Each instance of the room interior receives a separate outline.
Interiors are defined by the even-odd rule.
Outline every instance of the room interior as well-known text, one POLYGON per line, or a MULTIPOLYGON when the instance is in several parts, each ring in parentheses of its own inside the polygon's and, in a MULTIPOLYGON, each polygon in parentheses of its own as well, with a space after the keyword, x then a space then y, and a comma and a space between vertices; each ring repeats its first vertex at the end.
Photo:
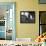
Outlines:
MULTIPOLYGON (((37 37, 44 32, 46 32, 45 30, 46 30, 46 21, 44 21, 44 20, 46 20, 46 17, 45 16, 41 16, 41 19, 39 15, 41 15, 41 11, 43 11, 43 14, 42 15, 44 15, 45 14, 46 15, 46 4, 42 4, 42 2, 41 3, 39 3, 39 0, 25 0, 23 1, 23 0, 4 0, 2 1, 2 0, 0 1, 0 3, 3 2, 5 3, 5 2, 15 2, 15 21, 14 22, 15 22, 15 27, 14 27, 14 30, 15 32, 14 32, 15 34, 12 35, 15 35, 15 38, 12 39, 17 39, 19 41, 20 40, 20 41, 23 40, 25 37, 26 39, 29 38, 28 41, 29 39, 32 39, 34 42, 37 37), (20 13, 21 11, 34 11, 35 12, 35 23, 20 23, 20 13), (44 26, 41 26, 43 24, 44 26), (43 22, 42 24, 40 23, 43 22), (44 31, 41 30, 44 30, 44 31), (45 18, 43 19, 43 18, 45 18), (40 18, 40 19, 39 19, 40 18), (43 20, 43 21, 42 21, 43 20), (44 22, 43 21, 44 21, 44 22), (45 24, 44 24, 45 23, 45 24)), ((3 20, 7 19, 4 17, 5 16, 4 12, 6 12, 6 9, 8 13, 8 10, 6 8, 5 9, 4 8, 2 9, 1 7, 0 12, 1 14, 0 14, 0 20, 2 19, 3 20), (4 15, 3 17, 2 15, 4 15), (4 18, 5 18, 5 19, 4 18)), ((12 34, 12 29, 11 30, 9 30, 11 33, 10 35, 12 34)), ((3 28, 5 27, 3 26, 3 28)), ((0 32, 0 34, 2 33, 0 32)), ((2 34, 4 35, 3 33, 2 34)), ((6 37, 4 36, 4 37, 6 37)), ((1 6, 2 7, 2 6, 1 6)), ((8 7, 8 6, 7 7, 8 7)), ((0 27, 1 28, 1 27, 0 27)), ((7 28, 8 29, 8 28, 7 28)), ((8 32, 8 31, 7 32, 8 32)), ((13 36, 14 37, 14 36, 13 36)))

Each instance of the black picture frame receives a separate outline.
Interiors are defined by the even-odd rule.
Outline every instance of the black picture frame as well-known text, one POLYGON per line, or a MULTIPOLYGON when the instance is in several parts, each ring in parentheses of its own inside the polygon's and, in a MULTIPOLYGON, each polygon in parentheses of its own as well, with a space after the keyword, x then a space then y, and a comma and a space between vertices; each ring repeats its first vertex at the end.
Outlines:
POLYGON ((35 11, 20 11, 20 23, 35 23, 35 11))
POLYGON ((46 4, 46 0, 38 0, 39 4, 46 4))

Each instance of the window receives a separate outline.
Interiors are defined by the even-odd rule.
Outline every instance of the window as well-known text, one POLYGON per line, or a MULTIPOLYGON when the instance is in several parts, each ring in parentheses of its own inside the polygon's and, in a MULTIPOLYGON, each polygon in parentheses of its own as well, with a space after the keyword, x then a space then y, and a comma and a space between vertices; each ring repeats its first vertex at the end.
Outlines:
POLYGON ((45 31, 46 33, 46 11, 40 11, 39 14, 39 26, 40 32, 39 30, 39 35, 44 33, 45 31))
POLYGON ((0 3, 0 40, 15 40, 15 3, 14 3, 10 2, 12 3, 8 2, 10 3, 6 2, 2 2, 4 3, 0 3))

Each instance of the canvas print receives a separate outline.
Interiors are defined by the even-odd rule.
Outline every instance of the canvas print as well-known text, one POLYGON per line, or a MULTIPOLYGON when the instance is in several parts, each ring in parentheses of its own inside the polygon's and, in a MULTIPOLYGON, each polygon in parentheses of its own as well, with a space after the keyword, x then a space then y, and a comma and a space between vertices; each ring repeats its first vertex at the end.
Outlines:
POLYGON ((33 11, 20 11, 20 23, 35 23, 35 12, 33 11))

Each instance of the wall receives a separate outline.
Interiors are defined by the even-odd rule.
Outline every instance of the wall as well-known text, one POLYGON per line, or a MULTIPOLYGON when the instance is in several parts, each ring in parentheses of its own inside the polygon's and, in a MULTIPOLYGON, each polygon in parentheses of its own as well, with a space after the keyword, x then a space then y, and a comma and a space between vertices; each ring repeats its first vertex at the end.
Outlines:
POLYGON ((24 37, 29 38, 36 38, 38 36, 39 32, 39 12, 38 14, 39 10, 41 11, 42 10, 46 10, 46 5, 42 4, 44 5, 40 4, 38 4, 38 0, 2 0, 4 1, 1 0, 0 2, 16 2, 16 37, 19 38, 26 38, 24 37), (20 24, 20 11, 24 11, 22 10, 31 11, 35 11, 36 15, 35 13, 36 16, 35 17, 35 24, 20 24))

